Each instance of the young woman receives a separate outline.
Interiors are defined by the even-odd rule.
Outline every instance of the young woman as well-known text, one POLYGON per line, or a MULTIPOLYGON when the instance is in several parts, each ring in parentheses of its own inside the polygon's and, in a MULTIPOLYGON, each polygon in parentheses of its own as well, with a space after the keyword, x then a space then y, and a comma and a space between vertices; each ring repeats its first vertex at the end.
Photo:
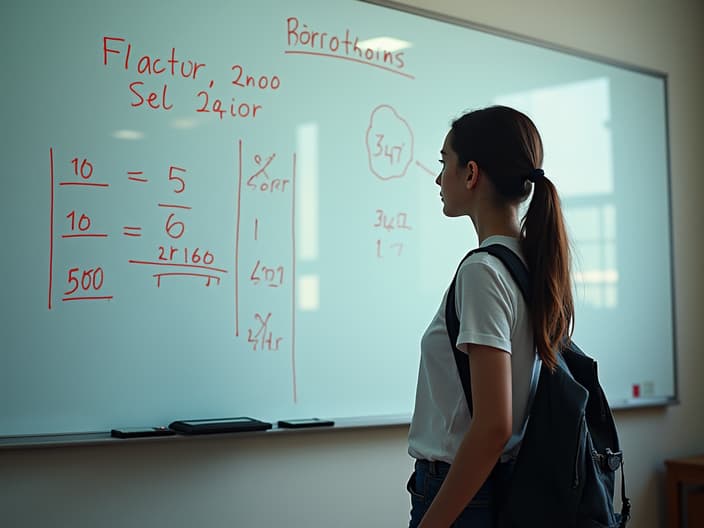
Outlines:
POLYGON ((473 412, 470 416, 445 324, 445 298, 421 340, 421 357, 414 413, 409 434, 409 454, 416 459, 415 470, 408 483, 412 503, 410 527, 433 528, 461 527, 488 528, 494 524, 492 503, 497 500, 502 480, 508 477, 517 448, 504 452, 508 439, 523 430, 534 362, 541 360, 553 368, 556 363, 556 344, 571 333, 573 318, 569 250, 557 190, 541 170, 543 151, 541 139, 533 122, 524 114, 509 107, 495 106, 468 113, 453 122, 441 149, 442 169, 437 179, 446 217, 470 216, 481 246, 498 243, 509 247, 523 259, 531 273, 531 306, 527 305, 509 272, 497 258, 486 253, 474 254, 462 264, 457 274, 455 307, 461 324, 457 344, 470 363, 473 412), (518 207, 533 192, 526 216, 519 222, 518 207))

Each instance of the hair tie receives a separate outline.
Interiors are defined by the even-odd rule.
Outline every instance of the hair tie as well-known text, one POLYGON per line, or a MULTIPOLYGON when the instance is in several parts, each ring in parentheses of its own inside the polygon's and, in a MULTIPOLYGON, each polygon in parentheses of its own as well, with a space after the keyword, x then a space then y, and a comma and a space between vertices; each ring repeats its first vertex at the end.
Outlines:
POLYGON ((535 183, 544 177, 544 171, 539 168, 535 168, 527 177, 527 179, 532 182, 535 183))

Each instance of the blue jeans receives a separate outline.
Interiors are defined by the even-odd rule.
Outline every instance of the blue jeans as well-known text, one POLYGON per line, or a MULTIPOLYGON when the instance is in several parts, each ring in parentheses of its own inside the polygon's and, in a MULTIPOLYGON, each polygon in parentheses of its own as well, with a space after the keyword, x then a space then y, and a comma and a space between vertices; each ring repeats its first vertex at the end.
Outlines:
MULTIPOLYGON (((452 527, 457 528, 494 528, 496 521, 495 516, 497 495, 511 472, 512 464, 498 464, 472 500, 458 517, 452 527)), ((444 462, 417 460, 415 464, 415 470, 408 482, 407 489, 411 496, 411 516, 409 528, 416 528, 419 524, 439 490, 451 466, 444 462)))

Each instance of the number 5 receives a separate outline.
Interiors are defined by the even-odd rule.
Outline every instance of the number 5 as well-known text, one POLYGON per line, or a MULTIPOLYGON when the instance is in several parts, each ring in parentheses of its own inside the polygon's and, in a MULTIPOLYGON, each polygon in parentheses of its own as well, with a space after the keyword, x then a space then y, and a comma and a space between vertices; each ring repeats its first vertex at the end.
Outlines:
POLYGON ((185 181, 181 178, 172 174, 174 170, 186 173, 186 170, 182 168, 174 166, 170 166, 169 171, 168 179, 171 181, 176 181, 180 183, 180 187, 178 190, 174 190, 175 193, 180 193, 184 191, 185 187, 185 181))
POLYGON ((74 287, 71 289, 65 292, 65 295, 70 295, 74 293, 79 287, 79 283, 78 279, 74 276, 73 275, 74 273, 79 271, 79 267, 74 267, 76 268, 71 268, 68 273, 68 280, 67 280, 69 284, 73 283, 74 287))

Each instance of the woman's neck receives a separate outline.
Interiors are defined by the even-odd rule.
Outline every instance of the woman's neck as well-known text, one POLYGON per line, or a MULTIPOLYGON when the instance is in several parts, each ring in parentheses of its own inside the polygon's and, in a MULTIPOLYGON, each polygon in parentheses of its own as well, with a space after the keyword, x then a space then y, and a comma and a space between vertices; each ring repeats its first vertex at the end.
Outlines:
POLYGON ((517 217, 517 212, 515 207, 509 207, 498 209, 485 209, 482 213, 471 217, 479 240, 480 245, 486 239, 491 236, 504 236, 516 238, 520 237, 520 226, 517 217))

